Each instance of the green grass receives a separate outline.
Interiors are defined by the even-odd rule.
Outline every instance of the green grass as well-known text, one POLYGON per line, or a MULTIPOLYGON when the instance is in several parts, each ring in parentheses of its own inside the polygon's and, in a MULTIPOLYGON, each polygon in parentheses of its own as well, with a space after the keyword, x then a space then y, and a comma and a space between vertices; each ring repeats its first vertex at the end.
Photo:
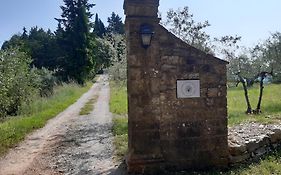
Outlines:
POLYGON ((114 140, 114 144, 116 148, 116 154, 118 159, 123 158, 127 152, 128 142, 128 118, 125 116, 115 116, 115 118, 113 120, 113 133, 115 137, 114 140))
POLYGON ((122 115, 127 114, 128 109, 127 106, 127 88, 124 86, 118 85, 112 82, 110 83, 111 91, 110 107, 110 111, 115 114, 122 115))
MULTIPOLYGON (((228 121, 230 126, 231 126, 248 121, 255 121, 265 123, 270 123, 275 122, 281 119, 281 85, 278 85, 274 84, 272 85, 266 85, 264 89, 264 93, 261 107, 262 109, 262 114, 258 115, 249 115, 245 114, 245 112, 247 108, 243 90, 244 89, 240 86, 237 88, 230 88, 228 91, 228 121)), ((253 109, 255 109, 258 102, 259 92, 259 88, 260 87, 256 86, 254 87, 249 89, 249 96, 251 103, 253 109)))
POLYGON ((95 102, 96 103, 98 96, 95 96, 89 100, 83 107, 83 109, 82 107, 79 113, 79 115, 89 115, 92 111, 94 107, 95 102))
POLYGON ((232 171, 229 171, 233 174, 248 175, 274 175, 272 174, 277 175, 281 174, 281 150, 279 150, 277 151, 271 155, 267 156, 259 162, 257 163, 250 164, 250 165, 238 168, 232 171))
POLYGON ((25 138, 25 136, 35 130, 44 126, 48 120, 54 117, 76 101, 78 98, 90 88, 91 84, 87 84, 87 86, 83 87, 77 86, 79 85, 70 84, 68 85, 64 85, 60 87, 56 88, 53 96, 48 98, 39 98, 34 101, 29 107, 25 106, 22 111, 25 115, 14 117, 6 120, 0 124, 0 156, 6 153, 8 149, 13 147, 25 138))
POLYGON ((272 153, 272 154, 265 157, 259 161, 255 163, 241 165, 241 166, 231 168, 225 171, 216 171, 216 170, 204 172, 182 173, 178 173, 177 175, 225 175, 280 175, 281 173, 281 151, 280 149, 272 153))
POLYGON ((127 105, 127 88, 123 85, 118 85, 113 82, 110 82, 111 91, 110 106, 110 111, 115 114, 118 114, 114 117, 113 122, 113 133, 115 137, 114 140, 114 144, 116 148, 116 153, 117 159, 122 159, 125 155, 127 151, 128 144, 128 119, 126 115, 128 110, 127 105))
MULTIPOLYGON (((254 121, 266 123, 270 123, 278 121, 281 119, 281 85, 265 85, 264 92, 262 104, 262 109, 263 113, 259 115, 249 115, 245 114, 246 108, 246 104, 244 94, 242 87, 228 89, 228 116, 229 126, 232 126, 241 123, 249 121, 254 121)), ((113 131, 115 138, 116 154, 119 158, 124 156, 127 152, 128 134, 127 136, 128 124, 127 117, 123 114, 127 114, 127 99, 126 88, 118 86, 111 84, 111 99, 110 108, 112 113, 118 114, 122 114, 122 117, 115 117, 114 121, 113 131)), ((218 171, 214 171, 195 173, 187 173, 190 174, 196 174, 207 175, 212 174, 216 175, 220 174, 231 175, 268 175, 275 174, 273 175, 281 174, 281 149, 267 156, 260 161, 256 163, 248 164, 239 167, 233 168, 227 171, 223 172, 218 171)), ((258 101, 259 90, 258 85, 254 87, 249 89, 249 96, 252 104, 252 108, 255 109, 258 101)), ((179 173, 179 175, 186 175, 186 173, 179 173)))

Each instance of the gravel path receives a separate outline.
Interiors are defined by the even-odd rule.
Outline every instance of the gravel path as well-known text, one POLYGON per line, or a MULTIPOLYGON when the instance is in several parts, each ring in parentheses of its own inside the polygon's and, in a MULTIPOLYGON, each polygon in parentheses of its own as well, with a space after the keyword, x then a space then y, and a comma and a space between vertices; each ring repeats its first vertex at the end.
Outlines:
POLYGON ((120 175, 125 174, 124 169, 120 162, 114 162, 113 158, 113 147, 112 143, 113 137, 111 133, 112 121, 112 116, 109 110, 109 97, 110 92, 107 75, 102 75, 89 91, 81 97, 78 101, 56 117, 48 122, 46 126, 30 135, 17 147, 9 152, 5 157, 0 160, 0 175, 58 175, 62 174, 69 175, 82 175, 109 174, 120 175), (79 116, 79 111, 88 100, 98 95, 98 98, 93 111, 90 115, 79 116))

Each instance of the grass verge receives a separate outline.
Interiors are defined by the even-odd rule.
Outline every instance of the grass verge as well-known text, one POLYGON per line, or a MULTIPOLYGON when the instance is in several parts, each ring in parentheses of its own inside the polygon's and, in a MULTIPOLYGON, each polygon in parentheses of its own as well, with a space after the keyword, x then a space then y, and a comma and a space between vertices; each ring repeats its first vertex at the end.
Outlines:
POLYGON ((113 121, 113 133, 115 138, 114 139, 114 144, 116 147, 116 153, 117 159, 122 159, 125 155, 127 151, 128 143, 128 119, 126 115, 127 113, 127 90, 125 86, 115 84, 115 83, 111 82, 110 84, 111 90, 110 107, 110 111, 115 114, 113 121))
POLYGON ((116 155, 118 159, 122 159, 126 155, 128 147, 128 118, 125 116, 115 116, 113 120, 113 133, 115 138, 114 139, 114 144, 116 148, 116 155))
POLYGON ((88 101, 81 109, 79 113, 79 115, 89 115, 92 111, 94 107, 94 105, 96 102, 98 98, 97 94, 96 96, 95 96, 88 101))
POLYGON ((0 156, 6 153, 8 149, 14 146, 24 139, 26 135, 39 128, 41 128, 45 125, 48 120, 54 117, 64 110, 73 103, 92 86, 89 82, 86 87, 81 87, 77 85, 71 84, 61 86, 56 88, 53 96, 48 98, 40 98, 36 99, 33 103, 28 106, 26 106, 21 110, 25 115, 18 116, 4 121, 4 122, 0 123, 0 156))
POLYGON ((110 81, 111 92, 110 107, 110 111, 115 114, 122 115, 123 115, 127 114, 128 110, 127 105, 127 89, 125 85, 115 84, 117 83, 111 82, 110 81))

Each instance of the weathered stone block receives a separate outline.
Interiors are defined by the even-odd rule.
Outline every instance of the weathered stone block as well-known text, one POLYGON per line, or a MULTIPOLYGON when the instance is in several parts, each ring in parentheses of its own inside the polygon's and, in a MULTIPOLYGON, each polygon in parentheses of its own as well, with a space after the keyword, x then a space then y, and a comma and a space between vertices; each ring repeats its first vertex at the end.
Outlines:
POLYGON ((229 154, 232 156, 237 156, 245 154, 247 151, 246 145, 242 143, 232 142, 228 142, 229 154))
POLYGON ((220 92, 218 88, 207 88, 207 97, 218 97, 219 96, 219 92, 220 92))
POLYGON ((212 65, 208 63, 209 64, 204 64, 200 65, 200 73, 204 74, 209 73, 215 73, 214 66, 212 66, 212 65))
POLYGON ((155 150, 159 150, 160 148, 159 142, 160 140, 160 136, 158 131, 156 130, 148 130, 140 131, 132 130, 131 140, 133 141, 132 149, 134 150, 134 153, 139 154, 149 155, 153 154, 155 150))
POLYGON ((195 79, 193 80, 200 79, 199 73, 190 73, 189 75, 188 73, 188 78, 186 78, 192 80, 195 79))
POLYGON ((281 139, 281 130, 279 129, 275 129, 274 131, 273 129, 273 133, 270 135, 270 139, 272 143, 276 143, 280 141, 281 139))
POLYGON ((270 144, 270 140, 269 136, 265 135, 260 135, 259 138, 259 143, 258 141, 259 147, 263 147, 270 144))
POLYGON ((128 61, 130 63, 128 63, 130 66, 139 67, 142 65, 142 59, 140 59, 135 55, 131 55, 127 57, 129 58, 128 61))
POLYGON ((194 153, 192 143, 184 141, 185 140, 174 140, 168 139, 170 140, 162 140, 161 143, 163 151, 163 156, 170 162, 177 162, 180 160, 192 160, 192 156, 193 158, 196 154, 194 153), (190 151, 185 151, 188 149, 190 151))
POLYGON ((267 152, 266 147, 262 147, 258 149, 254 152, 255 156, 260 157, 266 154, 267 152))
POLYGON ((255 142, 257 141, 255 140, 249 140, 251 141, 246 141, 245 143, 248 151, 249 153, 253 152, 257 149, 259 148, 259 144, 255 142))
POLYGON ((198 65, 198 59, 194 58, 196 57, 188 56, 190 57, 186 57, 185 60, 185 64, 190 65, 198 65))
POLYGON ((171 65, 164 62, 164 63, 161 67, 161 71, 165 72, 174 73, 176 74, 177 68, 177 66, 171 65))
MULTIPOLYGON (((195 65, 188 65, 184 66, 179 66, 178 69, 178 73, 177 71, 178 76, 183 76, 190 75, 190 73, 199 73, 199 67, 195 65)), ((199 77, 201 80, 200 74, 199 77)))
POLYGON ((161 62, 166 64, 169 65, 177 65, 181 64, 181 60, 183 60, 178 56, 165 56, 161 57, 161 62))
POLYGON ((206 106, 211 107, 213 107, 215 104, 215 99, 213 98, 206 98, 205 101, 206 102, 206 106))
POLYGON ((219 65, 214 66, 215 72, 218 74, 225 75, 226 73, 226 66, 222 64, 217 64, 219 65))
MULTIPOLYGON (((160 84, 161 80, 156 78, 152 78, 150 81, 150 90, 152 94, 154 94, 158 95, 160 92, 160 84)), ((159 96, 158 97, 159 99, 159 96)))
POLYGON ((166 106, 170 106, 170 107, 174 105, 175 104, 177 100, 176 89, 175 87, 171 87, 171 90, 168 90, 168 89, 164 91, 161 91, 160 94, 160 99, 162 103, 162 105, 166 106), (162 101, 163 98, 166 101, 162 101))
POLYGON ((131 120, 141 120, 144 118, 141 116, 144 116, 144 111, 142 107, 133 106, 131 109, 129 106, 130 110, 128 111, 128 115, 134 116, 129 119, 131 120))
POLYGON ((139 81, 136 81, 137 80, 141 80, 143 75, 143 71, 141 69, 137 68, 131 68, 128 73, 128 79, 133 80, 135 80, 135 82, 135 83, 139 83, 139 81))
POLYGON ((136 130, 142 131, 147 130, 159 130, 160 128, 160 124, 158 119, 152 118, 147 121, 148 120, 142 120, 138 119, 133 121, 132 122, 131 124, 133 129, 136 130))
POLYGON ((203 132, 202 134, 203 130, 201 128, 201 131, 198 127, 197 129, 196 126, 187 126, 183 125, 185 126, 178 126, 177 131, 177 138, 186 138, 195 137, 199 137, 203 135, 203 132))

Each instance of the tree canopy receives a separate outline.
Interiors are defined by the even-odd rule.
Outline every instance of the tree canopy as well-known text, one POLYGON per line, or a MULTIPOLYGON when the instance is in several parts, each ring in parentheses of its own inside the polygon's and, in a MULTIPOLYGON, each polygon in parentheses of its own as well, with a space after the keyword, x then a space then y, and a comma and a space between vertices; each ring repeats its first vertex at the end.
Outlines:
POLYGON ((79 84, 84 84, 87 77, 94 65, 93 59, 91 57, 94 55, 90 49, 90 19, 92 15, 89 10, 95 5, 89 3, 88 0, 64 0, 64 6, 61 6, 62 12, 61 18, 57 19, 59 23, 58 31, 62 33, 61 38, 58 38, 63 45, 62 50, 66 51, 62 56, 64 63, 64 68, 63 66, 64 74, 64 78, 76 80, 79 84), (63 28, 60 27, 63 26, 63 28))
POLYGON ((107 21, 108 23, 107 31, 108 33, 119 34, 124 34, 125 32, 124 27, 124 23, 123 25, 122 19, 119 15, 114 13, 113 11, 110 18, 109 16, 107 21))

